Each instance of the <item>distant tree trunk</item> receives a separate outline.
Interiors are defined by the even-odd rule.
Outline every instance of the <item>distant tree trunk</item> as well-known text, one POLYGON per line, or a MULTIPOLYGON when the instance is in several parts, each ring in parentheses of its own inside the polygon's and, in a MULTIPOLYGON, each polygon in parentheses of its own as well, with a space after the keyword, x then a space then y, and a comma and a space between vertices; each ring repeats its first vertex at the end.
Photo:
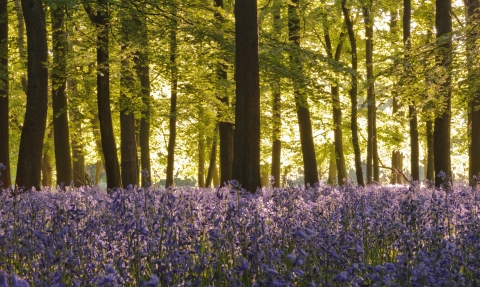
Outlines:
POLYGON ((136 72, 140 80, 142 101, 143 107, 141 112, 140 127, 140 142, 142 181, 142 186, 146 186, 147 182, 150 181, 151 172, 150 149, 150 144, 149 140, 150 136, 150 111, 151 107, 150 102, 150 85, 149 64, 148 49, 149 45, 148 38, 148 33, 146 23, 146 17, 143 15, 142 17, 136 16, 134 20, 137 28, 139 30, 138 35, 140 46, 137 53, 137 57, 134 57, 136 72))
POLYGON ((210 188, 216 167, 217 149, 217 144, 218 124, 215 129, 214 134, 212 141, 212 146, 209 159, 209 167, 207 172, 207 176, 206 180, 205 187, 210 188))
POLYGON ((365 41, 366 49, 366 65, 367 87, 368 85, 367 94, 368 120, 367 129, 368 133, 367 140, 367 183, 379 182, 379 172, 377 144, 376 129, 376 102, 374 86, 373 63, 373 20, 371 14, 370 8, 366 7, 363 7, 363 11, 366 37, 365 41))
MULTIPOLYGON (((316 159, 314 143, 313 139, 310 115, 307 96, 301 86, 301 82, 298 78, 293 80, 294 82, 294 91, 295 99, 300 135, 300 139, 302 151, 304 168, 305 186, 314 184, 319 182, 318 173, 318 169, 316 159)), ((297 47, 300 47, 300 29, 299 6, 299 0, 292 0, 288 6, 288 15, 289 41, 297 47)), ((296 77, 301 77, 302 71, 302 65, 299 56, 294 53, 293 52, 290 56, 291 67, 299 73, 296 77)))
POLYGON ((52 159, 50 155, 51 151, 51 145, 50 143, 53 137, 53 129, 50 128, 48 133, 47 138, 48 143, 43 147, 43 154, 41 162, 42 184, 42 186, 47 187, 52 187, 53 170, 52 159))
MULTIPOLYGON (((272 157, 271 174, 273 177, 273 187, 281 187, 281 133, 282 125, 281 102, 281 88, 280 79, 274 79, 272 86, 273 99, 272 108, 272 157)), ((281 35, 281 5, 280 0, 275 0, 273 5, 274 9, 273 16, 273 26, 276 39, 280 41, 281 35)))
POLYGON ((352 101, 351 116, 351 120, 352 140, 354 151, 357 182, 360 186, 365 186, 363 175, 361 159, 361 155, 359 143, 358 133, 357 112, 357 77, 356 73, 357 69, 357 60, 356 41, 353 27, 353 23, 349 15, 349 11, 346 7, 346 0, 342 0, 342 10, 347 28, 351 47, 352 63, 352 70, 355 72, 351 74, 352 79, 350 93, 351 103, 352 101))
POLYGON ((51 9, 52 27, 53 57, 53 62, 51 75, 52 79, 52 98, 53 114, 54 142, 55 162, 56 166, 57 186, 63 182, 63 186, 68 186, 71 184, 73 175, 69 133, 68 118, 66 87, 66 79, 67 75, 66 71, 67 43, 65 25, 65 8, 62 4, 51 9))
POLYGON ((452 27, 452 9, 451 0, 436 0, 436 26, 438 46, 436 62, 437 66, 445 68, 447 73, 445 81, 441 85, 439 99, 444 99, 440 106, 445 105, 445 109, 441 111, 441 113, 436 116, 434 126, 434 148, 435 184, 438 188, 444 181, 439 175, 442 170, 447 175, 452 176, 451 170, 450 149, 450 132, 451 110, 451 83, 450 66, 452 62, 452 41, 451 37, 452 27))
POLYGON ((98 112, 100 124, 100 129, 105 168, 107 179, 107 189, 111 189, 115 187, 122 187, 121 177, 113 128, 110 104, 109 69, 109 50, 108 46, 109 40, 109 9, 107 0, 97 0, 98 7, 96 11, 90 7, 88 2, 84 1, 84 7, 88 15, 97 28, 97 94, 98 112))
POLYGON ((246 0, 237 2, 235 6, 235 38, 236 46, 235 50, 236 68, 236 98, 234 148, 232 178, 238 180, 241 185, 250 192, 256 192, 256 189, 261 186, 260 177, 260 99, 259 76, 258 30, 257 13, 257 0, 246 0))
MULTIPOLYGON (((73 170, 73 176, 74 186, 78 187, 86 184, 85 177, 85 162, 84 153, 85 155, 84 147, 81 141, 82 134, 81 113, 76 107, 71 107, 73 134, 74 135, 71 139, 72 154, 73 170)), ((72 99, 78 97, 77 81, 73 78, 69 78, 67 81, 67 87, 71 92, 72 99)))
POLYGON ((198 187, 203 188, 205 188, 205 138, 203 134, 199 132, 198 147, 198 159, 199 163, 198 172, 198 177, 197 179, 198 183, 198 187))
MULTIPOLYGON (((222 114, 228 111, 229 103, 229 98, 227 94, 223 94, 218 96, 218 97, 223 105, 218 114, 219 120, 219 131, 220 153, 220 183, 222 184, 227 182, 232 179, 233 157, 233 124, 226 119, 228 115, 222 114)), ((222 82, 227 80, 227 67, 221 63, 217 63, 217 78, 222 82)), ((215 6, 223 9, 224 5, 223 0, 215 0, 215 6)), ((220 13, 215 12, 215 19, 220 23, 224 21, 220 13)), ((221 82, 220 86, 224 86, 221 82)))
POLYGON ((474 176, 478 177, 480 173, 480 111, 479 107, 480 103, 480 89, 478 85, 479 73, 478 62, 477 58, 479 49, 476 41, 480 32, 480 28, 478 27, 480 19, 480 1, 476 0, 465 0, 467 28, 466 50, 467 54, 468 70, 469 98, 469 129, 470 136, 469 157, 469 182, 471 186, 476 187, 477 183, 480 179, 473 180, 474 176))
POLYGON ((0 169, 0 188, 7 188, 11 186, 10 160, 9 151, 9 98, 8 91, 9 83, 8 78, 9 74, 8 67, 8 9, 7 0, 0 0, 0 140, 0 162, 4 167, 6 169, 0 169))
POLYGON ((28 69, 28 74, 27 103, 24 123, 21 136, 17 169, 16 183, 19 187, 23 187, 28 190, 33 186, 37 189, 40 189, 41 181, 41 164, 43 145, 46 123, 48 104, 48 71, 45 65, 47 62, 47 44, 45 16, 41 0, 22 0, 22 6, 25 19, 27 33, 28 69))
POLYGON ((329 161, 329 165, 328 178, 327 182, 328 184, 333 186, 333 185, 337 184, 337 179, 339 183, 341 181, 335 177, 337 177, 337 169, 336 160, 337 162, 336 156, 335 147, 334 145, 331 147, 332 151, 330 154, 329 161))
MULTIPOLYGON (((166 178, 166 187, 174 186, 174 157, 176 137, 177 105, 177 96, 178 74, 176 59, 177 49, 177 31, 178 23, 176 18, 172 18, 173 24, 170 33, 170 65, 171 96, 170 117, 169 115, 170 122, 169 133, 167 165, 166 178)), ((176 8, 174 8, 174 13, 176 16, 176 8)))
MULTIPOLYGON (((337 174, 336 178, 339 185, 343 185, 343 179, 347 179, 347 175, 345 162, 343 148, 342 123, 342 115, 338 85, 335 83, 331 85, 332 104, 333 112, 334 136, 334 152, 335 166, 337 170, 337 174)), ((333 54, 331 39, 329 33, 328 27, 324 26, 324 39, 326 44, 328 57, 336 61, 340 61, 343 43, 344 33, 340 33, 339 42, 336 47, 335 54, 333 54)))
POLYGON ((433 122, 429 120, 428 119, 426 123, 427 143, 427 164, 426 179, 430 181, 434 181, 435 179, 434 157, 434 143, 433 122))
MULTIPOLYGON (((126 187, 130 185, 134 186, 138 185, 138 160, 135 130, 134 104, 132 99, 134 92, 133 88, 135 84, 132 66, 132 56, 129 51, 131 38, 131 31, 134 23, 126 12, 123 12, 122 25, 123 41, 121 49, 122 51, 120 85, 120 116, 121 138, 121 168, 122 184, 126 187)), ((127 8, 124 9, 131 9, 126 1, 122 1, 127 8)))

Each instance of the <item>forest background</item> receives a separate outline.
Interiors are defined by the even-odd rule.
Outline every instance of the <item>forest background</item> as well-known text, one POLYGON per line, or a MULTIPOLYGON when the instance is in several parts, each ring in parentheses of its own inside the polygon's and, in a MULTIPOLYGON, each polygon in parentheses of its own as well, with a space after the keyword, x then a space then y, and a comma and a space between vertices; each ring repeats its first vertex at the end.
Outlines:
POLYGON ((118 0, 77 1, 1 0, 0 5, 0 59, 0 161, 4 166, 1 177, 4 186, 21 186, 86 185, 85 170, 95 184, 104 181, 109 188, 132 185, 145 185, 147 181, 168 186, 185 184, 205 187, 236 179, 250 190, 261 185, 283 185, 294 181, 312 185, 320 180, 339 184, 349 178, 361 185, 376 182, 402 183, 407 179, 436 181, 437 186, 448 177, 467 181, 480 172, 480 119, 478 113, 478 1, 391 1, 367 0, 319 1, 279 0, 245 1, 234 9, 234 1, 118 0), (106 179, 101 178, 102 170, 106 170, 106 179))

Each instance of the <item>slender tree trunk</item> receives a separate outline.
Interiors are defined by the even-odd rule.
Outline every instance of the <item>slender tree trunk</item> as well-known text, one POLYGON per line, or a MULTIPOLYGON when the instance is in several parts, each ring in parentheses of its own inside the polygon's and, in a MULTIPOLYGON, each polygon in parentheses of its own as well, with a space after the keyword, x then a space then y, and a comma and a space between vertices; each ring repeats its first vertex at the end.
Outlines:
MULTIPOLYGON (((224 89, 218 97, 223 106, 218 112, 219 124, 220 160, 220 182, 225 183, 232 179, 233 159, 233 124, 226 120, 228 115, 223 113, 228 113, 229 102, 229 98, 224 89)), ((217 63, 217 77, 220 82, 219 86, 223 86, 222 81, 227 81, 227 67, 221 63, 217 63)), ((224 5, 223 0, 215 0, 214 6, 223 9, 224 5)), ((220 13, 215 12, 215 17, 218 23, 224 22, 224 20, 220 13)), ((225 61, 228 59, 223 59, 221 60, 225 61)))
POLYGON ((469 182, 474 188, 480 180, 479 177, 480 173, 480 93, 480 89, 478 83, 479 75, 478 62, 477 58, 479 49, 476 41, 480 32, 479 24, 480 18, 480 1, 476 0, 465 0, 467 27, 467 34, 466 47, 468 67, 469 101, 468 105, 469 111, 468 119, 470 119, 468 123, 469 127, 470 140, 469 153, 469 182), (477 176, 477 180, 474 180, 473 176, 477 176))
POLYGON ((234 150, 232 178, 238 180, 241 185, 250 192, 256 192, 256 189, 261 186, 260 177, 260 99, 259 76, 258 31, 257 12, 257 0, 245 0, 235 3, 235 38, 236 46, 235 50, 236 72, 236 98, 234 146, 234 150))
POLYGON ((111 189, 115 187, 121 187, 122 185, 116 145, 114 136, 111 112, 110 103, 110 91, 109 82, 110 78, 109 61, 109 50, 108 46, 109 40, 109 9, 107 0, 97 0, 98 8, 94 11, 88 2, 84 1, 84 6, 86 11, 92 22, 96 24, 97 28, 97 95, 98 113, 100 124, 100 129, 105 168, 107 179, 107 189, 111 189))
POLYGON ((28 57, 28 75, 29 81, 27 91, 27 104, 23 128, 21 136, 17 169, 16 183, 19 187, 23 187, 28 190, 33 186, 37 189, 40 189, 41 179, 41 165, 43 141, 45 132, 48 104, 48 71, 45 65, 47 61, 47 43, 45 17, 44 11, 40 0, 22 0, 22 6, 26 24, 28 47, 27 45, 28 57))
POLYGON ((332 150, 330 153, 329 161, 329 165, 328 178, 327 182, 328 184, 333 186, 333 185, 337 184, 337 180, 340 181, 340 180, 336 178, 337 176, 337 169, 336 160, 337 162, 335 148, 334 144, 331 148, 332 150))
POLYGON ((139 31, 138 36, 140 44, 141 45, 137 53, 137 57, 134 57, 136 72, 141 84, 141 94, 143 107, 141 112, 140 127, 140 142, 142 181, 142 186, 146 186, 148 181, 152 179, 147 178, 151 175, 150 144, 150 111, 151 107, 150 102, 150 85, 149 62, 148 49, 149 45, 148 38, 148 32, 146 24, 146 18, 144 14, 142 17, 136 16, 134 20, 139 31))
POLYGON ((433 126, 433 122, 429 120, 428 119, 426 123, 427 143, 427 164, 426 179, 433 182, 435 179, 434 156, 434 139, 433 126))
POLYGON ((441 87, 438 97, 440 99, 444 99, 444 103, 438 103, 446 108, 435 118, 434 127, 434 154, 435 176, 435 184, 438 188, 444 181, 439 175, 443 171, 447 176, 452 176, 451 170, 450 147, 450 132, 451 110, 451 82, 450 67, 452 60, 452 42, 451 38, 452 26, 452 9, 451 0, 436 0, 436 26, 438 46, 438 50, 436 62, 437 66, 445 68, 447 76, 441 87))
POLYGON ((52 187, 53 170, 52 159, 50 155, 51 151, 51 145, 50 143, 53 137, 53 129, 50 128, 47 137, 48 144, 44 145, 43 150, 43 154, 41 162, 42 184, 42 186, 47 187, 52 187))
MULTIPOLYGON (((170 49, 171 89, 170 122, 168 148, 167 166, 166 177, 166 187, 174 186, 174 157, 176 137, 177 106, 177 94, 178 74, 176 65, 177 43, 177 29, 178 25, 176 17, 173 20, 173 25, 170 32, 170 49)), ((176 16, 176 7, 174 13, 176 16)))
POLYGON ((198 177, 197 179, 198 183, 198 187, 203 188, 205 188, 205 138, 203 134, 204 133, 199 133, 198 146, 198 159, 199 163, 198 172, 198 177))
POLYGON ((0 162, 3 166, 0 169, 0 188, 7 188, 11 186, 10 160, 9 151, 9 98, 8 91, 9 83, 8 78, 9 74, 8 65, 8 9, 7 0, 0 0, 0 140, 0 162))
MULTIPOLYGON (((292 53, 290 56, 290 60, 292 68, 297 71, 297 78, 293 80, 294 82, 294 91, 300 136, 304 167, 305 186, 312 185, 319 182, 318 173, 318 169, 316 159, 314 143, 313 139, 311 121, 307 96, 302 90, 300 77, 302 77, 302 65, 298 55, 292 53)), ((289 41, 297 47, 300 47, 300 29, 299 6, 299 0, 292 0, 288 6, 288 15, 289 41)))
POLYGON ((211 187, 212 179, 213 179, 216 167, 217 149, 217 142, 218 126, 216 126, 214 133, 214 135, 212 141, 212 146, 209 159, 209 167, 207 172, 207 176, 206 180, 205 187, 209 188, 211 187))
MULTIPOLYGON (((79 109, 75 107, 71 108, 72 119, 73 135, 71 139, 72 155, 73 169, 73 178, 74 186, 78 187, 86 184, 85 177, 85 154, 84 147, 80 139, 82 138, 82 134, 81 113, 79 109)), ((71 91, 72 98, 78 98, 77 80, 73 78, 69 78, 67 81, 67 89, 71 91)))
POLYGON ((356 73, 357 69, 357 60, 356 41, 353 27, 353 23, 349 15, 349 11, 346 7, 346 0, 342 0, 342 10, 347 28, 351 47, 352 67, 353 72, 351 76, 352 78, 350 93, 351 103, 352 103, 351 116, 352 143, 354 148, 355 164, 357 183, 362 186, 365 186, 363 175, 361 159, 361 155, 359 143, 358 133, 357 112, 357 77, 356 73))
MULTIPOLYGON (((281 134, 282 124, 281 101, 281 88, 280 79, 276 79, 272 85, 273 100, 272 107, 272 127, 272 157, 271 174, 273 177, 273 187, 281 187, 281 134)), ((280 0, 275 0, 273 5, 274 9, 273 16, 273 26, 276 39, 280 42, 281 34, 281 5, 280 0)))
POLYGON ((69 133, 66 85, 67 43, 65 25, 65 8, 62 4, 56 7, 51 9, 52 23, 53 60, 52 73, 51 72, 52 81, 52 98, 53 114, 54 142, 55 159, 57 180, 57 185, 67 186, 71 184, 73 175, 69 133))

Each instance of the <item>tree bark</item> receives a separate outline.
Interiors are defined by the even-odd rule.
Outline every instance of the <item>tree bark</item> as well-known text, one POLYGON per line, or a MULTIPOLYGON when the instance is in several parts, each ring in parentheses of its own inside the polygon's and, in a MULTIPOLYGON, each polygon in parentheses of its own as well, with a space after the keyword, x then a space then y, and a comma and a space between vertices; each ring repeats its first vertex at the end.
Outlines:
MULTIPOLYGON (((282 124, 281 101, 281 88, 280 79, 276 79, 272 85, 273 100, 272 107, 272 157, 271 174, 273 178, 273 184, 272 186, 277 188, 281 186, 281 134, 282 124)), ((280 41, 281 37, 281 4, 279 0, 275 0, 273 4, 274 9, 273 16, 273 26, 276 40, 280 41)))
POLYGON ((433 122, 429 120, 428 119, 426 123, 427 143, 427 164, 426 179, 433 182, 435 179, 434 157, 434 143, 433 122))
POLYGON ((235 117, 234 150, 232 178, 237 180, 247 191, 254 192, 261 185, 260 178, 260 99, 259 76, 258 30, 257 13, 257 0, 246 0, 237 2, 235 6, 235 36, 236 46, 235 50, 236 70, 236 104, 235 117))
POLYGON ((205 138, 203 134, 204 133, 199 133, 198 146, 198 160, 199 164, 198 171, 198 177, 197 179, 198 183, 198 187, 203 188, 205 188, 205 138))
POLYGON ((480 174, 480 89, 478 84, 479 72, 477 56, 479 48, 476 41, 480 32, 480 28, 478 27, 480 19, 480 1, 476 0, 465 0, 467 28, 466 43, 467 62, 469 63, 468 70, 469 100, 468 106, 469 110, 468 118, 471 120, 468 122, 470 138, 469 153, 469 182, 472 187, 476 187, 480 179, 478 178, 480 174), (476 180, 474 180, 474 176, 477 176, 476 180))
POLYGON ((216 167, 217 149, 217 141, 218 127, 217 125, 214 131, 214 135, 212 141, 212 146, 209 159, 209 167, 207 173, 207 177, 205 183, 205 187, 209 188, 211 187, 212 179, 213 179, 216 167))
POLYGON ((52 83, 52 95, 53 117, 54 141, 55 162, 56 168, 57 185, 68 186, 71 184, 73 175, 68 121, 68 113, 66 89, 66 82, 67 70, 66 72, 67 43, 65 25, 65 6, 61 5, 51 9, 52 23, 53 60, 52 73, 51 71, 52 83))
POLYGON ((28 73, 27 103, 23 129, 22 129, 19 152, 16 181, 16 185, 23 187, 28 190, 33 186, 39 190, 41 183, 41 165, 43 141, 45 132, 48 104, 48 71, 45 65, 47 61, 47 44, 45 16, 41 0, 22 0, 22 6, 27 31, 28 73))
POLYGON ((0 170, 0 188, 7 188, 11 186, 10 160, 9 149, 9 96, 8 92, 9 88, 9 83, 8 78, 9 74, 8 63, 8 9, 7 0, 0 0, 0 140, 0 162, 3 166, 0 170))
POLYGON ((436 26, 438 46, 437 51, 436 65, 444 68, 447 74, 445 80, 441 85, 438 97, 440 99, 444 99, 440 106, 446 106, 436 117, 434 124, 434 154, 435 176, 435 184, 438 188, 445 181, 438 175, 442 172, 449 176, 452 176, 451 170, 450 147, 450 132, 451 110, 451 81, 450 66, 452 62, 452 42, 451 38, 452 26, 452 9, 451 0, 436 0, 436 26))
MULTIPOLYGON (((174 157, 176 137, 177 106, 177 95, 178 75, 176 59, 177 49, 177 33, 178 23, 176 18, 173 18, 173 23, 170 33, 170 65, 171 96, 169 124, 169 134, 167 163, 166 178, 166 187, 174 186, 174 157)), ((174 15, 176 15, 176 8, 174 8, 174 15)))
POLYGON ((47 137, 47 143, 43 148, 43 154, 41 162, 42 184, 42 186, 47 187, 52 187, 53 170, 52 159, 50 154, 51 152, 51 145, 50 143, 53 137, 53 129, 50 128, 47 137))
POLYGON ((357 76, 356 72, 358 67, 357 60, 356 41, 353 27, 353 23, 349 15, 349 11, 346 7, 346 0, 342 0, 342 10, 347 28, 349 38, 351 47, 351 56, 352 68, 353 72, 351 75, 352 79, 350 92, 350 96, 352 105, 351 110, 351 119, 352 141, 353 146, 354 150, 356 175, 357 179, 357 183, 362 186, 365 186, 363 175, 361 159, 361 154, 360 150, 358 133, 357 112, 357 107, 358 103, 357 96, 357 76))
POLYGON ((100 124, 100 130, 106 175, 107 177, 107 189, 111 189, 122 186, 121 178, 116 145, 114 136, 112 120, 110 104, 110 89, 109 84, 110 80, 109 61, 109 50, 108 46, 109 38, 109 28, 110 24, 108 2, 107 0, 97 0, 98 7, 96 12, 88 3, 84 1, 84 7, 88 15, 97 28, 97 95, 98 113, 100 124))
MULTIPOLYGON (((293 81, 293 85, 298 122, 300 134, 300 139, 303 158, 305 183, 305 186, 317 184, 319 182, 315 150, 312 132, 311 120, 309 111, 307 95, 302 91, 301 82, 299 79, 302 75, 302 65, 298 54, 292 53, 290 56, 290 60, 291 66, 297 73, 296 77, 293 81)), ((289 40, 295 47, 300 47, 300 29, 299 6, 299 0, 292 0, 288 6, 288 18, 289 40)))

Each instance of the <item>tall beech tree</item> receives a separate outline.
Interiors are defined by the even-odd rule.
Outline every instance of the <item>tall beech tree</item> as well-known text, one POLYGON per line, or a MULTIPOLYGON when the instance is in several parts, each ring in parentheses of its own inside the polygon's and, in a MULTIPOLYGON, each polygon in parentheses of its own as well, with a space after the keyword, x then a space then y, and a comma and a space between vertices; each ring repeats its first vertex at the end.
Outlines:
POLYGON ((354 150, 355 164, 355 170, 357 179, 357 183, 362 186, 365 185, 363 177, 363 173, 361 159, 361 153, 359 143, 358 131, 357 114, 357 107, 358 103, 357 96, 357 69, 358 67, 357 52, 355 34, 354 29, 354 25, 350 17, 350 12, 346 5, 346 0, 342 0, 341 4, 345 23, 346 24, 351 48, 351 64, 353 72, 351 74, 351 88, 349 92, 351 100, 351 112, 350 116, 352 135, 352 142, 354 150))
MULTIPOLYGON (((131 35, 134 28, 133 24, 133 20, 129 12, 124 10, 121 15, 122 19, 122 28, 123 38, 121 50, 122 50, 120 88, 120 116, 121 138, 121 170, 122 182, 124 186, 133 185, 138 185, 138 163, 137 148, 135 132, 135 123, 133 98, 135 82, 132 56, 129 49, 132 44, 131 35)), ((126 1, 122 1, 126 9, 131 9, 126 1)))
MULTIPOLYGON (((302 74, 302 64, 300 59, 298 53, 291 53, 290 57, 291 67, 296 73, 293 82, 294 95, 299 128, 303 162, 304 168, 305 185, 313 185, 319 181, 315 150, 313 138, 311 121, 307 95, 305 93, 300 79, 302 74)), ((301 39, 300 34, 299 0, 292 0, 288 6, 288 18, 289 40, 295 47, 299 48, 301 39)))
POLYGON ((452 61, 452 40, 451 36, 452 28, 452 7, 451 0, 436 0, 436 19, 435 23, 436 29, 437 46, 436 65, 446 73, 446 77, 441 80, 438 98, 441 101, 438 106, 443 107, 437 113, 434 124, 434 155, 435 177, 435 184, 438 188, 444 182, 443 178, 439 176, 440 172, 444 172, 447 176, 452 176, 451 167, 450 151, 451 147, 450 143, 451 101, 452 90, 451 87, 451 77, 450 68, 452 61))
POLYGON ((9 88, 8 77, 9 73, 8 68, 8 5, 6 0, 0 0, 0 140, 0 162, 6 169, 0 169, 0 188, 7 188, 11 186, 10 162, 9 147, 9 97, 8 92, 9 88))
POLYGON ((41 0, 21 0, 27 34, 27 55, 28 62, 27 73, 28 79, 26 111, 21 135, 17 168, 16 183, 19 187, 23 187, 28 190, 34 187, 40 190, 41 180, 41 168, 42 150, 45 131, 48 105, 48 71, 46 66, 47 60, 47 44, 45 14, 43 9, 41 0))
POLYGON ((67 59, 67 38, 65 24, 65 5, 59 5, 51 8, 53 55, 53 63, 51 71, 52 87, 52 95, 53 117, 55 164, 56 169, 57 185, 66 186, 71 184, 73 174, 72 167, 72 162, 70 146, 67 105, 66 84, 67 73, 66 69, 67 59))
POLYGON ((479 179, 474 180, 473 177, 479 175, 480 171, 480 90, 478 82, 479 75, 478 60, 477 60, 479 48, 476 41, 480 32, 479 24, 480 18, 480 1, 476 0, 465 0, 466 16, 467 25, 466 44, 467 62, 471 64, 468 67, 469 100, 469 129, 470 135, 469 158, 469 182, 475 188, 479 179))
POLYGON ((92 7, 90 2, 84 1, 83 4, 89 18, 95 25, 97 32, 97 41, 96 45, 97 55, 97 95, 98 115, 100 126, 101 141, 104 158, 105 169, 107 178, 107 188, 110 189, 122 186, 119 164, 113 129, 110 102, 110 79, 109 56, 109 34, 110 18, 109 13, 108 0, 96 0, 96 10, 92 7))
POLYGON ((176 17, 177 9, 174 5, 173 10, 172 26, 170 32, 169 45, 170 61, 169 65, 170 71, 170 104, 169 127, 169 137, 167 150, 168 150, 167 160, 166 181, 166 187, 173 186, 174 184, 174 161, 176 137, 177 133, 176 129, 177 119, 177 104, 178 82, 177 53, 177 38, 178 20, 176 17))
POLYGON ((256 189, 261 186, 260 177, 260 98, 259 75, 259 55, 258 51, 259 47, 257 13, 257 0, 238 1, 235 5, 235 38, 236 46, 235 50, 236 72, 235 76, 236 80, 235 130, 234 135, 234 149, 232 178, 238 180, 241 185, 250 192, 256 192, 256 189))
MULTIPOLYGON (((221 107, 218 115, 219 119, 219 132, 220 154, 220 183, 222 184, 232 179, 233 149, 233 124, 227 120, 227 114, 230 103, 228 95, 222 87, 225 85, 221 82, 227 82, 227 68, 224 63, 217 63, 217 77, 220 83, 220 93, 218 97, 223 107, 221 107)), ((214 6, 220 9, 224 8, 223 0, 215 0, 214 6)), ((224 22, 223 18, 219 12, 215 12, 215 18, 220 23, 224 22)), ((221 59, 222 62, 226 59, 221 59)))
MULTIPOLYGON (((273 80, 272 87, 273 98, 272 105, 272 155, 271 174, 274 178, 273 187, 281 187, 281 131, 282 125, 281 94, 281 88, 280 79, 273 80)), ((273 26, 275 39, 280 43, 281 37, 281 0, 275 0, 273 3, 273 26)))
MULTIPOLYGON (((418 127, 417 114, 415 106, 415 99, 412 99, 409 105, 409 118, 410 132, 411 162, 411 174, 412 180, 416 181, 420 181, 419 162, 419 140, 418 127)), ((410 27, 411 19, 411 0, 404 0, 403 3, 404 10, 403 21, 403 40, 404 44, 405 54, 406 55, 404 60, 407 64, 405 66, 407 70, 404 72, 407 78, 405 82, 406 86, 410 84, 411 72, 408 64, 410 51, 411 47, 411 41, 410 37, 411 31, 410 27)))

